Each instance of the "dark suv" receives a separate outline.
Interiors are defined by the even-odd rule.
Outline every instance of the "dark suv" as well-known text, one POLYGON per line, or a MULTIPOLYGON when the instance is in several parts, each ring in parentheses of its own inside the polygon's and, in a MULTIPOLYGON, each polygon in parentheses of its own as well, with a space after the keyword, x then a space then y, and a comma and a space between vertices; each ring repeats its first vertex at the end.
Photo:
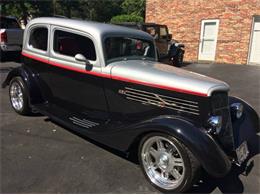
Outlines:
POLYGON ((154 23, 117 23, 117 25, 119 25, 137 29, 144 31, 148 33, 154 37, 157 49, 159 56, 160 59, 169 58, 173 65, 177 66, 181 66, 183 63, 183 59, 185 51, 184 50, 184 45, 173 39, 172 38, 172 34, 169 34, 168 27, 165 25, 158 24, 154 23))

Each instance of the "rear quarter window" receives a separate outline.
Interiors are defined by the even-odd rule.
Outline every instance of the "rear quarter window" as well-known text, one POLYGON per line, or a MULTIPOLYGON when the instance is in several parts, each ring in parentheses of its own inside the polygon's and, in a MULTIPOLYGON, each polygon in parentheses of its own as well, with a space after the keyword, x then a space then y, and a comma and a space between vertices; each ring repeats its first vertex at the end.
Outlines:
POLYGON ((84 55, 86 59, 93 61, 97 60, 96 59, 96 54, 95 47, 93 42, 90 38, 80 35, 73 33, 63 31, 59 30, 55 30, 54 35, 54 40, 53 49, 56 53, 72 57, 75 57, 76 54, 80 54, 84 55))
POLYGON ((46 51, 47 51, 48 39, 48 29, 45 27, 37 27, 33 29, 32 29, 30 33, 29 44, 30 47, 41 50, 46 51))

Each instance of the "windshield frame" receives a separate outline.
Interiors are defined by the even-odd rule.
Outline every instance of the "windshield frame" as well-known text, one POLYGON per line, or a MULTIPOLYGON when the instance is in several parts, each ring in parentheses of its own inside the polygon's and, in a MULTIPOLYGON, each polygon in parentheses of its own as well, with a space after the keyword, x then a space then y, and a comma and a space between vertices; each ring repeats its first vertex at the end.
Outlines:
POLYGON ((144 59, 139 58, 137 59, 133 58, 131 59, 131 55, 129 59, 128 57, 126 61, 128 60, 139 60, 156 61, 156 62, 158 61, 158 57, 156 49, 156 45, 154 39, 150 39, 145 37, 138 36, 126 34, 110 34, 108 35, 103 37, 102 40, 102 47, 104 59, 105 66, 106 66, 114 62, 123 61, 125 61, 123 57, 113 58, 116 60, 110 61, 107 58, 107 53, 106 49, 105 42, 108 38, 112 38, 116 37, 120 38, 120 37, 124 38, 137 39, 144 41, 146 41, 152 44, 154 48, 154 58, 144 57, 142 58, 144 59))

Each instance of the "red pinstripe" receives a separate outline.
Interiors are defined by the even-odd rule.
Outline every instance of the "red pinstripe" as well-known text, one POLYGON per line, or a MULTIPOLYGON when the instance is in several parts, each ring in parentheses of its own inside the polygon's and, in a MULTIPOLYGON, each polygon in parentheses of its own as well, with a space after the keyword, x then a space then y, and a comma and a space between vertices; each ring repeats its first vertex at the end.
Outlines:
POLYGON ((194 95, 198 96, 207 97, 207 94, 199 92, 188 90, 163 85, 150 83, 148 82, 131 79, 119 76, 115 76, 104 73, 100 73, 88 71, 72 67, 64 65, 60 63, 50 61, 27 53, 23 51, 22 54, 24 56, 38 61, 52 65, 58 67, 69 70, 92 75, 107 78, 112 78, 112 79, 126 82, 153 87, 162 89, 174 91, 182 93, 194 95))

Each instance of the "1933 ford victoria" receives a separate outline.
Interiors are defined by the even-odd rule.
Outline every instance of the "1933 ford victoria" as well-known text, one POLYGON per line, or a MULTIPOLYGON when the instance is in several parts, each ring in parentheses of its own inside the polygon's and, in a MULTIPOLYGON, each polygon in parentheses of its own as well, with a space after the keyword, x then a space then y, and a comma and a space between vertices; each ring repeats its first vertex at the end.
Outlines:
POLYGON ((228 173, 233 163, 241 164, 247 159, 250 152, 250 145, 247 140, 250 134, 259 130, 258 115, 247 103, 240 99, 228 96, 229 86, 224 82, 157 62, 157 56, 153 38, 147 33, 123 27, 99 23, 57 18, 39 18, 31 21, 25 29, 22 54, 23 58, 22 66, 11 71, 4 82, 3 87, 9 85, 10 102, 14 110, 19 114, 25 115, 35 110, 50 117, 54 121, 84 136, 129 155, 136 154, 144 174, 151 184, 163 192, 182 192, 188 189, 195 182, 196 176, 201 168, 214 177, 221 177, 228 173))

